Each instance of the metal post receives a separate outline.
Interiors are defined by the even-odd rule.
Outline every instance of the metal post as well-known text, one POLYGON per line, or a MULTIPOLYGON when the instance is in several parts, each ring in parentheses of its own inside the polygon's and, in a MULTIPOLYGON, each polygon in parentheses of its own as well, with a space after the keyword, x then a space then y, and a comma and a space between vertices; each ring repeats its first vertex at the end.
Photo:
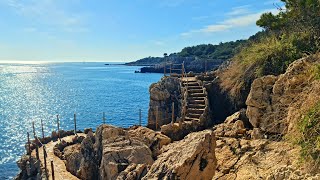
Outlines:
POLYGON ((51 166, 52 176, 52 180, 55 180, 54 173, 54 167, 53 160, 51 160, 51 166))
POLYGON ((105 112, 103 112, 103 124, 107 123, 106 122, 105 112))
POLYGON ((175 113, 175 109, 174 102, 172 104, 172 120, 171 122, 173 125, 174 121, 175 113))
POLYGON ((56 115, 57 119, 57 123, 58 133, 58 137, 60 140, 60 129, 59 124, 60 126, 59 121, 59 115, 56 115))
POLYGON ((44 136, 45 138, 44 134, 43 121, 41 118, 41 127, 43 140, 44 140, 44 136))
POLYGON ((76 123, 76 113, 74 113, 74 134, 77 135, 77 131, 76 128, 77 130, 76 123))
POLYGON ((156 108, 156 131, 158 128, 158 105, 156 108))
POLYGON ((142 118, 142 113, 140 108, 139 110, 139 124, 141 127, 142 122, 141 124, 142 118))
POLYGON ((43 149, 44 163, 46 176, 48 179, 47 168, 47 164, 46 157, 47 157, 46 153, 46 149, 45 145, 43 145, 43 149))

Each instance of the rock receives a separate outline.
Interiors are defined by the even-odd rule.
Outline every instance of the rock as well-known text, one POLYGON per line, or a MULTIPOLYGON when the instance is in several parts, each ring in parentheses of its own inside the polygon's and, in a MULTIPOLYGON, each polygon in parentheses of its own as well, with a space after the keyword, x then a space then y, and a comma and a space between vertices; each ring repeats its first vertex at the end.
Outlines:
POLYGON ((147 171, 148 170, 146 165, 144 164, 136 164, 132 163, 134 164, 130 164, 125 170, 121 172, 117 178, 117 180, 133 180, 142 179, 142 177, 146 175, 147 171))
POLYGON ((150 99, 148 115, 148 123, 147 127, 153 129, 157 128, 156 127, 156 115, 158 115, 158 127, 162 126, 163 125, 168 124, 171 122, 172 110, 172 103, 174 103, 175 107, 175 117, 181 117, 180 113, 181 111, 181 89, 180 82, 179 78, 168 77, 164 77, 157 83, 152 84, 149 89, 150 95, 150 99))
POLYGON ((20 179, 37 179, 37 177, 41 177, 42 173, 42 170, 40 165, 40 161, 38 161, 35 157, 31 157, 31 159, 29 155, 24 155, 17 161, 17 165, 21 171, 17 178, 20 179))
MULTIPOLYGON (((265 110, 270 107, 271 103, 270 98, 272 91, 273 86, 278 78, 278 77, 271 75, 270 76, 266 76, 261 78, 256 79, 252 84, 250 93, 246 102, 248 106, 247 111, 247 115, 249 119, 251 124, 255 127, 265 127, 269 126, 271 122, 265 121, 261 121, 262 117, 263 115, 264 117, 264 110, 265 110)), ((282 129, 278 129, 281 127, 275 126, 273 131, 276 132, 284 130, 282 129)))
POLYGON ((65 162, 67 170, 72 173, 72 174, 77 175, 78 170, 80 169, 81 161, 82 157, 83 157, 81 153, 81 146, 80 144, 77 144, 69 146, 64 149, 64 156, 66 160, 65 162))
POLYGON ((200 123, 196 122, 192 121, 194 122, 187 121, 183 122, 179 121, 179 123, 175 123, 161 126, 161 133, 169 137, 174 141, 178 141, 182 139, 187 135, 192 132, 199 131, 203 129, 203 128, 200 123))
MULTIPOLYGON (((93 146, 94 142, 93 142, 91 137, 86 137, 82 142, 80 148, 81 155, 82 157, 79 170, 77 172, 76 176, 80 178, 85 180, 98 179, 99 175, 99 162, 97 159, 95 151, 93 146)), ((75 152, 76 154, 78 153, 76 152, 75 152)))
POLYGON ((51 136, 52 140, 54 140, 58 139, 58 133, 56 131, 52 131, 51 136))
POLYGON ((92 128, 85 128, 84 131, 85 135, 86 133, 87 135, 90 130, 92 133, 92 128))
POLYGON ((252 83, 251 90, 246 102, 247 106, 247 115, 253 127, 258 128, 267 133, 284 135, 288 133, 288 131, 294 131, 297 127, 298 122, 301 118, 301 115, 311 107, 315 105, 315 103, 320 101, 320 85, 318 81, 314 79, 310 70, 320 63, 320 59, 317 54, 309 57, 294 61, 287 69, 285 73, 276 77, 277 76, 265 76, 257 79, 252 83))
POLYGON ((252 140, 224 137, 218 137, 215 153, 217 161, 216 173, 212 179, 229 179, 231 178, 236 180, 253 179, 273 179, 271 180, 280 179, 307 179, 308 176, 317 177, 304 172, 299 159, 300 149, 287 142, 277 142, 264 139, 252 140))
POLYGON ((251 133, 251 138, 254 139, 262 139, 264 136, 262 132, 259 128, 254 128, 251 133))
POLYGON ((160 150, 163 146, 168 144, 171 143, 171 139, 165 135, 162 134, 154 131, 145 127, 138 127, 136 128, 128 131, 130 137, 134 139, 139 140, 143 142, 151 149, 153 158, 155 159, 160 153, 160 150))
POLYGON ((199 132, 190 134, 183 139, 183 140, 172 143, 166 146, 161 149, 162 153, 159 156, 157 160, 155 161, 146 175, 143 179, 211 179, 215 172, 216 165, 215 152, 215 140, 214 133, 210 130, 207 130, 199 132))
POLYGON ((132 138, 130 138, 126 132, 119 128, 112 128, 108 127, 102 130, 102 156, 100 168, 99 172, 101 179, 116 179, 122 171, 124 171, 131 163, 138 164, 142 164, 151 165, 153 162, 152 153, 148 147, 142 142, 132 138))
POLYGON ((238 120, 234 121, 235 120, 229 121, 231 119, 227 119, 226 123, 219 124, 214 127, 214 131, 216 136, 223 137, 235 137, 246 136, 246 133, 247 131, 242 120, 238 120))

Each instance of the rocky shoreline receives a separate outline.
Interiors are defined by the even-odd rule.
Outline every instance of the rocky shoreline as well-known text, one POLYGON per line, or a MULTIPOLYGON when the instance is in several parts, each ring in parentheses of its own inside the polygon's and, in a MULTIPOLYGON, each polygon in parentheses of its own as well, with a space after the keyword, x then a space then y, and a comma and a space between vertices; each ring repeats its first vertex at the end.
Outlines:
MULTIPOLYGON (((295 133, 299 119, 304 116, 305 110, 313 106, 320 101, 320 84, 318 79, 313 79, 311 70, 315 65, 320 63, 318 56, 311 56, 293 62, 284 74, 277 76, 264 76, 253 81, 249 92, 243 92, 241 97, 235 96, 225 89, 227 79, 221 79, 228 70, 222 68, 214 72, 189 78, 186 82, 176 77, 164 77, 157 83, 150 86, 150 98, 148 122, 147 127, 136 126, 128 128, 121 128, 108 125, 100 125, 94 133, 91 129, 85 129, 85 133, 75 136, 72 131, 60 132, 62 139, 58 140, 57 133, 53 132, 51 137, 43 138, 41 142, 33 141, 31 156, 26 154, 17 162, 21 171, 17 179, 45 179, 47 174, 50 179, 52 172, 49 168, 46 174, 42 159, 36 157, 35 143, 40 146, 39 152, 43 152, 42 143, 48 145, 48 156, 53 159, 59 169, 58 175, 64 179, 126 179, 130 180, 139 179, 266 179, 270 180, 293 179, 320 179, 319 164, 311 164, 300 159, 302 149, 300 145, 289 140, 295 133)), ((46 167, 50 167, 49 161, 46 167)))

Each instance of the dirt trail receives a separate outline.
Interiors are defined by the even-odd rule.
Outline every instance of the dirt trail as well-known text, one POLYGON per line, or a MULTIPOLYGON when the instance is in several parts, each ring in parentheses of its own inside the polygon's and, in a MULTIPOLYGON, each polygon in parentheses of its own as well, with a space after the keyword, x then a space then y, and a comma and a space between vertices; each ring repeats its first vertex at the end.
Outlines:
MULTIPOLYGON (((45 144, 47 152, 47 165, 49 180, 53 179, 52 178, 51 164, 51 160, 53 161, 54 167, 54 171, 55 179, 58 180, 79 180, 79 178, 78 178, 69 172, 67 170, 64 161, 62 160, 58 157, 54 155, 53 148, 59 141, 59 140, 54 142, 52 141, 47 144, 45 144)), ((43 147, 41 147, 40 149, 39 147, 39 152, 40 160, 44 167, 44 160, 43 151, 43 147)), ((76 135, 71 135, 73 136, 68 136, 61 139, 67 142, 72 142, 72 138, 76 135)), ((78 136, 86 136, 85 134, 79 133, 78 132, 78 136)), ((33 156, 36 157, 36 154, 35 149, 32 153, 33 156)))

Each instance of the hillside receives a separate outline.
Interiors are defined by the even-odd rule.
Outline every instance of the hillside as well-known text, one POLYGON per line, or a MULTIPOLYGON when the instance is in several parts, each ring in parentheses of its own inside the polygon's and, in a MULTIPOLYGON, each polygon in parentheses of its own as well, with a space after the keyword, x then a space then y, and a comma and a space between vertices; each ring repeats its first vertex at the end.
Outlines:
POLYGON ((216 69, 220 65, 227 60, 231 58, 237 53, 241 46, 245 46, 244 45, 248 40, 237 40, 239 41, 232 42, 220 43, 219 45, 205 44, 189 47, 183 48, 180 52, 171 54, 165 57, 148 57, 132 62, 125 64, 132 66, 152 66, 148 68, 142 68, 142 72, 163 72, 163 65, 166 61, 167 64, 173 63, 174 64, 180 64, 185 61, 185 67, 187 71, 200 72, 216 69), (152 65, 159 65, 158 69, 152 65))

